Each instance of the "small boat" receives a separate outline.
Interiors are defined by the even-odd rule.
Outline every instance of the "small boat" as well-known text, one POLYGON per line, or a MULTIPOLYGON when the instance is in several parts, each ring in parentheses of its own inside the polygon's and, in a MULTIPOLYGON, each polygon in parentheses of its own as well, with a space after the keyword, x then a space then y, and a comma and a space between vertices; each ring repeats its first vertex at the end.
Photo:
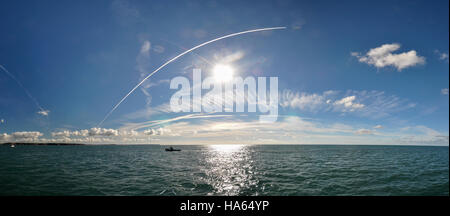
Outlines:
POLYGON ((175 149, 172 147, 168 147, 170 148, 165 148, 165 151, 181 151, 181 149, 175 149))
POLYGON ((15 145, 13 144, 12 143, 10 147, 12 148, 15 148, 15 145))

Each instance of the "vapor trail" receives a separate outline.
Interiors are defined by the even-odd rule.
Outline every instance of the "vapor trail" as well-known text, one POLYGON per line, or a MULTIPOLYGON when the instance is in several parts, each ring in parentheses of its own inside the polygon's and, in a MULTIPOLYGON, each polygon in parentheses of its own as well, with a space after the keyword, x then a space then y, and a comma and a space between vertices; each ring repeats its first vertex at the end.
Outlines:
MULTIPOLYGON (((185 48, 177 44, 172 42, 165 39, 160 39, 160 40, 170 44, 177 47, 178 48, 185 51, 188 49, 186 48, 185 48)), ((195 56, 199 58, 203 61, 210 65, 212 65, 211 62, 210 62, 204 57, 192 51, 191 50, 191 54, 193 54, 195 56)))
POLYGON ((0 68, 11 78, 23 89, 26 94, 35 104, 38 107, 39 111, 38 113, 42 115, 48 115, 49 110, 45 110, 43 107, 42 108, 38 102, 24 86, 14 75, 7 70, 4 66, 0 65, 0 68))
POLYGON ((251 30, 244 31, 223 36, 203 43, 196 46, 190 49, 185 51, 180 54, 169 60, 152 72, 140 82, 117 103, 112 109, 97 126, 98 127, 110 116, 125 99, 131 94, 143 83, 154 74, 172 62, 186 54, 201 47, 219 40, 244 34, 255 32, 266 31, 275 30, 286 29, 286 27, 272 27, 268 28, 263 28, 251 30))

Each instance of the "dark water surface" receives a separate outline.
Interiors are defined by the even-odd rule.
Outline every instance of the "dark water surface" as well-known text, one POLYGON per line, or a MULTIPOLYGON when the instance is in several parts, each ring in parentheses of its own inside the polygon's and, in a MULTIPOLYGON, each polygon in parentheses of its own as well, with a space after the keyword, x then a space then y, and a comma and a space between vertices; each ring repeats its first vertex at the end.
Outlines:
POLYGON ((383 146, 269 145, 250 145, 180 146, 182 152, 165 152, 163 146, 155 145, 145 145, 121 146, 106 145, 102 146, 17 146, 13 148, 6 146, 0 146, 0 195, 444 195, 449 196, 449 152, 447 147, 383 146))

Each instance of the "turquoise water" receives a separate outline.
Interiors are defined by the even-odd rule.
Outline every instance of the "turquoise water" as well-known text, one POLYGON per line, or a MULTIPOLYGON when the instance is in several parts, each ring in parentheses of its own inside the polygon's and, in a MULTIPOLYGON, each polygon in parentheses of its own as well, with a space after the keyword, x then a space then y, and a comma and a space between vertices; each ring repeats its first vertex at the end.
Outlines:
POLYGON ((444 195, 449 196, 449 154, 448 147, 378 146, 352 146, 274 145, 269 146, 261 145, 179 146, 182 152, 165 152, 164 147, 159 145, 123 146, 103 145, 105 146, 17 146, 13 148, 6 146, 0 146, 0 195, 225 195, 444 195))

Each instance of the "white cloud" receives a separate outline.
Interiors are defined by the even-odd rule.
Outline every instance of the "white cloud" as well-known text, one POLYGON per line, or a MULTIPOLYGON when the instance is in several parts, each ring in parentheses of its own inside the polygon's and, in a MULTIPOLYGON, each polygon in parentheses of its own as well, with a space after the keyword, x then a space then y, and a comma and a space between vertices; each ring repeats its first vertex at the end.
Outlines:
POLYGON ((143 134, 148 135, 163 135, 164 133, 164 129, 162 128, 158 128, 160 129, 148 129, 143 131, 143 134))
POLYGON ((139 136, 139 133, 137 131, 133 130, 125 130, 123 131, 119 130, 118 133, 119 136, 128 137, 134 137, 139 136))
POLYGON ((442 134, 437 131, 422 125, 418 125, 416 126, 410 126, 402 128, 400 129, 403 131, 419 132, 425 134, 429 136, 437 136, 442 134))
POLYGON ((438 56, 440 60, 445 61, 448 63, 449 61, 449 53, 447 52, 442 52, 438 50, 435 50, 435 52, 438 56))
POLYGON ((400 129, 406 134, 402 134, 397 140, 398 142, 406 144, 431 144, 448 145, 449 143, 449 139, 448 132, 444 134, 428 127, 422 125, 418 125, 416 126, 410 126, 402 128, 400 129))
POLYGON ((89 130, 85 129, 77 131, 73 131, 72 134, 74 136, 81 136, 85 137, 89 135, 89 130))
POLYGON ((331 103, 330 99, 327 100, 328 97, 338 93, 335 91, 328 91, 321 93, 323 94, 317 93, 313 93, 311 94, 303 92, 294 92, 290 90, 284 90, 281 96, 280 103, 280 107, 288 107, 303 110, 314 112, 324 109, 326 105, 331 103))
POLYGON ((383 126, 381 125, 377 125, 372 128, 379 129, 383 128, 383 126))
POLYGON ((22 132, 15 132, 10 135, 15 139, 35 139, 44 135, 40 132, 34 131, 26 131, 22 132))
POLYGON ((229 52, 219 53, 215 53, 213 57, 214 57, 215 60, 220 62, 223 64, 227 64, 235 62, 241 59, 245 56, 245 53, 242 51, 237 51, 235 52, 229 52))
MULTIPOLYGON (((119 129, 97 128, 69 131, 71 130, 66 130, 54 132, 51 133, 53 139, 48 139, 44 138, 38 140, 44 142, 61 142, 68 143, 72 142, 85 143, 93 143, 91 144, 100 143, 148 143, 155 139, 154 136, 161 136, 172 131, 163 127, 160 127, 155 129, 151 128, 143 131, 137 131, 133 129, 119 129)), ((5 136, 0 134, 0 139, 5 136)))
POLYGON ((10 139, 10 135, 6 133, 2 133, 1 135, 0 133, 0 141, 5 141, 10 139))
POLYGON ((97 128, 91 128, 88 133, 89 136, 118 136, 119 134, 118 130, 113 129, 97 128))
POLYGON ((11 134, 3 133, 0 134, 0 141, 13 142, 51 142, 74 143, 88 143, 92 144, 109 143, 111 144, 116 143, 123 143, 127 144, 138 143, 150 143, 154 140, 156 136, 170 135, 171 131, 172 130, 159 126, 159 128, 144 130, 146 131, 140 131, 120 129, 96 128, 77 130, 72 131, 68 130, 56 131, 51 133, 52 138, 42 138, 43 134, 40 132, 33 131, 15 132, 11 134))
POLYGON ((7 134, 7 133, 0 134, 0 140, 4 141, 21 142, 26 142, 35 141, 40 137, 44 135, 40 132, 34 131, 22 131, 20 132, 15 132, 11 134, 7 134))
POLYGON ((388 116, 394 113, 415 107, 415 104, 408 102, 408 100, 399 98, 394 95, 387 95, 381 91, 357 91, 349 90, 344 93, 337 91, 326 91, 322 93, 313 93, 295 92, 288 90, 284 90, 280 97, 280 106, 284 108, 291 108, 314 113, 325 112, 332 112, 345 113, 372 118, 379 118, 388 116))
MULTIPOLYGON (((87 129, 71 131, 67 130, 60 131, 54 132, 51 133, 52 137, 72 137, 74 136, 79 137, 100 136, 119 136, 119 131, 114 129, 100 128, 92 128, 88 130, 87 129)), ((133 135, 135 131, 123 131, 122 134, 127 135, 133 135)))
POLYGON ((351 55, 357 58, 361 62, 380 68, 391 66, 395 67, 399 71, 403 70, 403 69, 421 64, 425 64, 425 58, 417 55, 417 51, 413 50, 406 52, 394 54, 393 52, 400 49, 400 44, 394 43, 392 44, 385 44, 379 47, 371 49, 364 55, 361 55, 361 53, 355 52, 351 52, 351 55))
MULTIPOLYGON (((138 71, 142 80, 143 79, 148 75, 148 72, 150 68, 150 56, 151 44, 148 40, 144 40, 141 46, 140 51, 137 57, 136 58, 136 68, 138 71)), ((143 92, 146 97, 146 105, 149 106, 152 100, 152 96, 151 95, 147 90, 148 88, 152 86, 152 85, 153 84, 148 81, 147 81, 142 85, 140 86, 140 90, 143 92)))
POLYGON ((312 111, 317 110, 318 107, 323 105, 325 98, 323 95, 317 94, 308 94, 303 92, 301 93, 297 92, 295 93, 291 91, 287 90, 286 89, 283 93, 283 98, 280 104, 283 107, 288 107, 297 108, 303 110, 308 110, 312 111))
POLYGON ((44 116, 48 116, 50 112, 51 111, 47 110, 42 109, 36 113, 39 113, 37 114, 44 116))
POLYGON ((153 129, 148 129, 142 132, 146 135, 154 135, 155 134, 155 130, 153 129))
POLYGON ((50 134, 54 137, 68 137, 72 135, 73 133, 69 131, 65 130, 64 131, 54 132, 53 132, 50 134))
POLYGON ((414 103, 412 103, 405 99, 400 98, 394 95, 387 95, 382 91, 367 91, 347 91, 347 95, 356 95, 360 102, 365 105, 364 107, 355 111, 354 113, 360 116, 372 118, 376 119, 379 118, 391 116, 394 113, 398 113, 398 112, 407 110, 415 107, 417 105, 414 103))
POLYGON ((356 98, 356 96, 352 95, 353 96, 348 96, 343 98, 339 100, 334 102, 334 105, 340 107, 345 113, 345 111, 349 111, 351 112, 357 110, 355 109, 360 109, 364 107, 365 106, 364 104, 356 103, 354 102, 356 98))
POLYGON ((441 89, 441 94, 446 95, 450 94, 449 93, 449 89, 447 88, 443 88, 445 89, 441 89))
POLYGON ((168 84, 170 83, 170 79, 163 79, 159 80, 155 82, 151 82, 144 85, 142 86, 147 89, 148 88, 161 85, 162 84, 168 84))
POLYGON ((449 145, 449 136, 442 135, 436 136, 431 136, 411 135, 409 136, 404 136, 399 138, 398 140, 399 144, 418 145, 449 145))
MULTIPOLYGON (((92 128, 90 129, 77 130, 73 131, 65 130, 61 131, 53 132, 50 134, 54 137, 74 137, 72 136, 79 137, 83 137, 102 136, 119 136, 119 131, 114 129, 100 128, 92 128)), ((126 131, 126 135, 131 135, 134 133, 131 131, 127 132, 126 131)))
POLYGON ((375 132, 374 131, 367 129, 360 129, 356 131, 355 130, 355 134, 362 135, 371 135, 375 132))
POLYGON ((425 144, 448 145, 448 134, 442 133, 422 125, 403 128, 394 132, 386 132, 380 133, 373 129, 369 129, 355 125, 351 125, 307 119, 297 116, 281 116, 277 122, 270 124, 262 124, 257 119, 244 121, 241 117, 225 118, 220 120, 203 117, 194 121, 189 121, 194 115, 186 115, 187 117, 180 116, 175 119, 160 120, 151 127, 143 128, 139 131, 131 129, 118 129, 92 128, 88 130, 80 130, 72 131, 66 130, 52 133, 55 138, 41 138, 42 132, 17 132, 10 134, 4 133, 0 135, 0 141, 64 142, 97 144, 102 143, 142 144, 155 143, 178 144, 216 144, 220 143, 253 144, 350 144, 425 144))
POLYGON ((146 40, 146 42, 145 40, 141 47, 140 54, 148 55, 149 53, 150 47, 151 49, 151 44, 150 42, 146 40))

